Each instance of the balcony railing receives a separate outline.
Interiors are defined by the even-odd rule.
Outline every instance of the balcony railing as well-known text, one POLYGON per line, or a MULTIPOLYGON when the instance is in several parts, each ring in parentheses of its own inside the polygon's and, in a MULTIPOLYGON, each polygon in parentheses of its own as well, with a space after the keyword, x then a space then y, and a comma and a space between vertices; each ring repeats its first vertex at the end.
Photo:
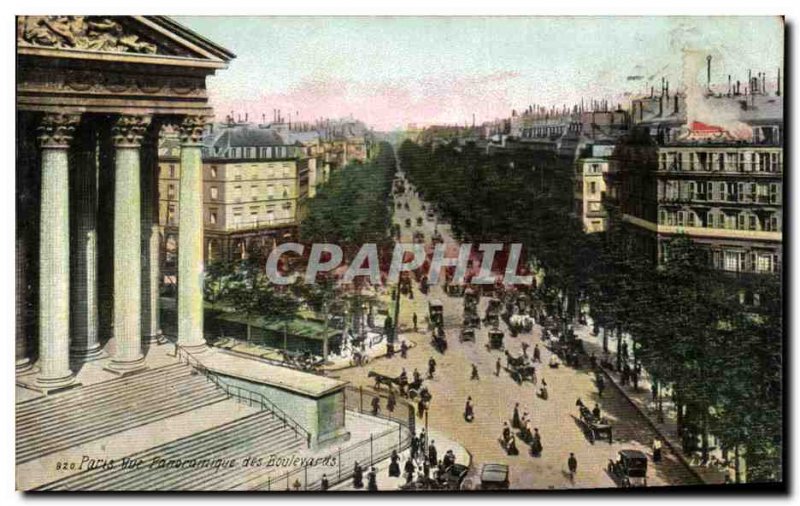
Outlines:
POLYGON ((296 223, 296 218, 280 218, 282 219, 260 220, 237 223, 232 223, 225 227, 226 230, 247 230, 283 226, 296 223))

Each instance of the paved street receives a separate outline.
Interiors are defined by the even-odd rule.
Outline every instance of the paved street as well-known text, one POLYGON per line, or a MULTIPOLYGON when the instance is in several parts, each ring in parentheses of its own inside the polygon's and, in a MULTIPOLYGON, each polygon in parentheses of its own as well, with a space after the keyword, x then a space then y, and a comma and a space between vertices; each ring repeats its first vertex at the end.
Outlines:
MULTIPOLYGON (((518 385, 503 371, 495 377, 495 362, 499 356, 505 366, 505 358, 501 351, 487 351, 487 328, 478 329, 476 343, 458 341, 459 324, 447 324, 448 349, 444 356, 431 347, 430 334, 425 334, 428 298, 438 298, 444 303, 445 322, 461 322, 463 298, 448 297, 440 286, 433 286, 427 298, 414 287, 414 300, 402 297, 400 322, 411 327, 411 313, 417 312, 421 334, 412 337, 418 344, 404 361, 399 357, 374 361, 366 367, 342 371, 339 377, 356 385, 373 386, 366 373, 370 369, 396 377, 404 366, 410 377, 415 367, 425 376, 429 357, 434 356, 437 362, 436 378, 427 382, 433 396, 429 419, 429 426, 463 445, 473 456, 473 467, 467 480, 475 485, 481 466, 486 463, 504 463, 510 465, 511 488, 529 488, 614 487, 615 483, 606 470, 607 463, 620 449, 639 449, 651 456, 650 445, 656 434, 635 408, 613 388, 607 388, 602 399, 598 398, 592 375, 587 369, 577 370, 563 366, 554 370, 546 366, 550 353, 541 341, 541 329, 537 324, 531 332, 513 339, 502 321, 506 348, 515 356, 522 354, 522 343, 539 344, 545 366, 537 366, 538 379, 547 379, 549 399, 544 401, 535 395, 538 387, 528 382, 518 385), (519 456, 507 456, 499 442, 503 421, 510 421, 515 402, 520 402, 521 411, 527 411, 541 434, 544 450, 540 457, 532 457, 526 444, 518 439, 519 456), (579 396, 590 409, 596 401, 613 425, 614 442, 589 442, 578 423, 576 401, 579 396), (463 420, 464 404, 468 396, 472 396, 477 418, 470 424, 463 420), (566 464, 570 452, 574 452, 579 463, 574 483, 570 482, 566 464), (471 364, 477 364, 481 380, 470 380, 471 364)), ((674 455, 667 452, 659 465, 649 462, 648 486, 696 483, 696 479, 674 455)), ((424 215, 421 202, 409 193, 396 201, 409 203, 409 210, 395 210, 395 222, 401 224, 403 241, 410 242, 412 233, 416 230, 416 218, 424 215), (412 227, 405 227, 405 218, 412 218, 412 227)), ((422 228, 428 242, 434 230, 434 221, 424 220, 422 228)), ((453 242, 449 227, 439 224, 438 229, 447 243, 453 242)), ((484 316, 487 298, 483 297, 479 309, 480 317, 484 316)))

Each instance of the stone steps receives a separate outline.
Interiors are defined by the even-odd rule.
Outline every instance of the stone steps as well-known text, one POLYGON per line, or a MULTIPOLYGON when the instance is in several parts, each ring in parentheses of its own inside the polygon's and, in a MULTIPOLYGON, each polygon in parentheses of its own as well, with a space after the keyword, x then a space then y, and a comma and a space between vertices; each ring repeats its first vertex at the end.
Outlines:
POLYGON ((148 378, 151 373, 142 373, 136 377, 110 381, 107 386, 67 398, 55 398, 49 403, 37 403, 36 409, 29 408, 17 420, 17 463, 23 463, 62 450, 215 403, 226 400, 227 396, 203 376, 192 373, 191 368, 185 366, 180 370, 161 371, 148 378))
POLYGON ((99 383, 83 386, 50 396, 44 396, 16 404, 16 413, 17 419, 26 414, 39 411, 42 406, 46 406, 48 410, 52 410, 54 406, 58 406, 82 400, 88 395, 98 395, 106 391, 116 391, 122 385, 132 386, 138 384, 151 382, 159 378, 165 378, 173 374, 188 374, 189 370, 185 364, 173 364, 168 366, 150 370, 132 376, 115 379, 99 383))
POLYGON ((130 457, 144 461, 141 467, 129 470, 111 469, 100 469, 88 471, 42 486, 37 490, 126 491, 229 490, 271 472, 271 468, 255 467, 242 468, 242 460, 248 456, 263 457, 273 453, 281 455, 292 455, 305 446, 305 440, 301 435, 297 435, 279 419, 269 412, 263 411, 244 418, 134 454, 130 457), (237 459, 237 466, 229 469, 187 468, 183 469, 167 468, 149 468, 152 458, 157 457, 165 459, 237 459))

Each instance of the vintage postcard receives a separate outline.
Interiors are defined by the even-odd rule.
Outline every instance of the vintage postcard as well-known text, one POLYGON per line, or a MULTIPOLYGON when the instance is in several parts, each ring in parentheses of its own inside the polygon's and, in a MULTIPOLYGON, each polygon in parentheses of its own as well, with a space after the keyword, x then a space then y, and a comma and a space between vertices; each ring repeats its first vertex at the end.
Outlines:
POLYGON ((623 494, 642 488, 726 491, 785 487, 783 256, 784 190, 784 18, 775 17, 264 17, 20 15, 16 17, 16 488, 21 491, 209 491, 344 492, 616 489, 623 494))

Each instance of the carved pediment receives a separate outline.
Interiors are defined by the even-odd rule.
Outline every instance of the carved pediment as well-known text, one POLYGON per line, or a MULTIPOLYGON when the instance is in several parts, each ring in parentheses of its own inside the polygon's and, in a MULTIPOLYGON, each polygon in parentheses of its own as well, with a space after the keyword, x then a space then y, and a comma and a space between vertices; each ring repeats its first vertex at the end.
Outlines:
POLYGON ((123 23, 113 17, 91 16, 20 16, 17 21, 18 25, 17 39, 20 44, 44 47, 101 51, 106 52, 120 52, 146 54, 164 54, 163 50, 153 41, 133 31, 123 23))
POLYGON ((20 47, 44 48, 119 53, 188 57, 192 58, 229 60, 233 55, 207 41, 198 41, 196 35, 165 17, 105 16, 18 16, 17 21, 17 40, 20 47))

